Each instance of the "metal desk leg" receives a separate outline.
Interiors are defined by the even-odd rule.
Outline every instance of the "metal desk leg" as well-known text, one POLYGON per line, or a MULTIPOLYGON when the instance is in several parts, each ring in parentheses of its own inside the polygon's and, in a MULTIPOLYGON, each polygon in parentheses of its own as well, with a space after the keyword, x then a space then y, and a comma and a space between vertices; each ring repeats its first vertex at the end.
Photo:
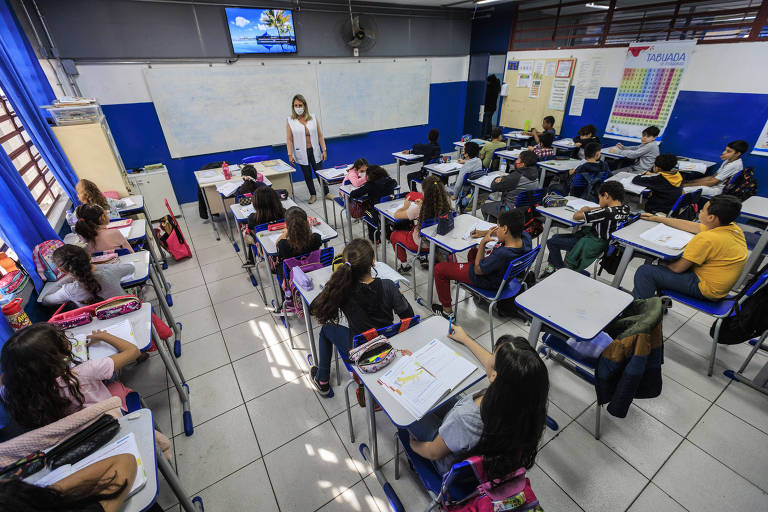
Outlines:
MULTIPOLYGON (((430 239, 429 260, 428 282, 427 285, 427 304, 424 306, 431 310, 433 301, 434 275, 435 256, 436 250, 436 245, 434 241, 430 239)), ((414 283, 414 287, 417 285, 414 283)))
MULTIPOLYGON (((256 245, 250 245, 253 254, 256 272, 259 290, 265 306, 267 306, 267 300, 262 278, 259 272, 260 257, 256 245)), ((271 273, 265 259, 264 260, 265 266, 267 267, 266 272, 271 273)))
POLYGON ((144 216, 147 224, 147 229, 150 231, 156 247, 160 253, 162 264, 162 268, 165 269, 167 268, 167 261, 165 253, 163 251, 156 234, 152 228, 151 220, 148 214, 146 208, 145 203, 142 207, 141 212, 144 216))
POLYGON ((479 191, 480 189, 478 184, 474 184, 474 191, 473 195, 472 208, 471 215, 475 216, 477 208, 478 199, 479 191))
POLYGON ((225 199, 223 195, 219 192, 219 196, 223 212, 226 228, 226 233, 231 243, 235 241, 234 240, 231 225, 229 220, 229 216, 225 204, 225 199))
MULTIPOLYGON (((327 205, 327 201, 324 196, 322 202, 323 206, 325 222, 330 225, 330 223, 328 217, 327 205)), ((330 187, 328 183, 321 180, 321 183, 326 183, 324 184, 328 187, 329 193, 330 191, 330 187)))
POLYGON ((312 324, 311 317, 308 305, 302 296, 302 305, 304 313, 306 327, 310 343, 310 348, 312 356, 313 361, 318 365, 318 358, 317 353, 316 342, 314 337, 313 328, 312 324))
POLYGON ((401 161, 400 159, 396 159, 397 165, 397 180, 398 184, 400 184, 401 174, 401 161))
POLYGON ((380 258, 383 263, 386 263, 387 259, 386 255, 387 251, 387 240, 385 235, 386 233, 386 220, 384 214, 380 212, 380 222, 379 227, 381 243, 381 258, 380 258))
POLYGON ((152 332, 154 341, 168 373, 178 394, 182 407, 183 423, 186 436, 192 436, 194 429, 191 414, 191 410, 188 392, 188 387, 178 372, 177 374, 177 367, 174 360, 168 352, 168 350, 153 327, 152 332))
MULTIPOLYGON (((178 327, 181 325, 176 323, 168 305, 164 303, 162 299, 158 297, 158 303, 164 315, 174 332, 174 342, 173 349, 174 353, 178 358, 181 354, 181 329, 178 327)), ((159 292, 159 285, 157 275, 154 269, 150 265, 150 278, 157 294, 159 292)), ((181 376, 181 371, 179 367, 179 373, 181 376)))
POLYGON ((540 167, 539 186, 541 189, 544 185, 547 170, 543 167, 540 167))
POLYGON ((542 326, 541 320, 533 316, 531 325, 529 329, 528 340, 529 344, 535 349, 537 345, 542 326))
MULTIPOLYGON (((551 217, 546 217, 546 218, 540 240, 541 240, 541 244, 546 245, 551 227, 553 221, 551 217)), ((541 266, 543 259, 544 252, 544 248, 541 248, 537 256, 534 268, 534 277, 538 278, 541 266)))
POLYGON ((173 492, 185 512, 203 512, 202 500, 198 497, 190 500, 179 479, 168 460, 164 457, 159 447, 156 446, 156 460, 158 468, 173 492))
MULTIPOLYGON (((154 254, 150 249, 149 253, 150 259, 150 268, 154 268, 159 279, 162 284, 162 291, 165 295, 165 300, 168 306, 173 306, 172 297, 170 291, 170 286, 166 280, 161 266, 155 258, 154 254)), ((155 291, 158 293, 158 299, 160 299, 159 293, 161 293, 159 289, 155 291)))
POLYGON ((352 223, 351 214, 351 206, 350 204, 351 200, 350 195, 346 194, 344 195, 345 201, 345 207, 350 238, 349 239, 350 243, 354 239, 352 223))
POLYGON ((211 208, 208 200, 207 195, 206 187, 202 187, 202 195, 209 215, 209 219, 217 240, 218 241, 220 240, 220 236, 216 227, 215 222, 211 208))
POLYGON ((629 263, 631 261, 634 251, 634 249, 630 246, 624 246, 624 251, 615 275, 611 284, 611 286, 615 288, 619 288, 623 277, 625 273, 629 263))
POLYGON ((366 406, 368 413, 369 446, 371 453, 371 464, 374 470, 376 470, 380 468, 378 457, 377 434, 374 399, 368 388, 365 386, 366 406))
POLYGON ((768 244, 768 227, 762 233, 746 262, 745 266, 739 279, 733 289, 739 289, 744 283, 749 275, 756 267, 757 263, 762 256, 762 254, 768 244))

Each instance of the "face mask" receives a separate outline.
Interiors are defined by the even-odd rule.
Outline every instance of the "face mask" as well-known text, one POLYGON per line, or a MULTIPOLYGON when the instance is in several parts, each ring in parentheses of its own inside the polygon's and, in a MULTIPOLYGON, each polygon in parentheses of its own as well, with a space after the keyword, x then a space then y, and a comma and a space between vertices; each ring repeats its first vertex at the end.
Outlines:
POLYGON ((300 108, 294 108, 295 113, 300 116, 304 114, 305 109, 302 107, 298 107, 300 108))

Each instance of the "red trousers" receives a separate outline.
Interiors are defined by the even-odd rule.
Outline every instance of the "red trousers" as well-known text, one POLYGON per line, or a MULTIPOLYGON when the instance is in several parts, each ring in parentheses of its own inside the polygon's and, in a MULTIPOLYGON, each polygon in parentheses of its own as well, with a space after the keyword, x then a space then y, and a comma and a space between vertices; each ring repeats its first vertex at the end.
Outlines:
POLYGON ((400 243, 412 251, 418 251, 418 246, 413 241, 412 231, 396 230, 390 234, 390 240, 397 255, 397 258, 402 262, 406 262, 407 256, 406 252, 402 247, 398 247, 396 244, 400 243))
POLYGON ((468 263, 464 263, 444 262, 436 264, 434 268, 434 280, 439 302, 444 308, 451 307, 452 303, 450 284, 451 280, 470 284, 471 282, 469 275, 470 266, 474 265, 477 249, 473 247, 467 255, 468 263))

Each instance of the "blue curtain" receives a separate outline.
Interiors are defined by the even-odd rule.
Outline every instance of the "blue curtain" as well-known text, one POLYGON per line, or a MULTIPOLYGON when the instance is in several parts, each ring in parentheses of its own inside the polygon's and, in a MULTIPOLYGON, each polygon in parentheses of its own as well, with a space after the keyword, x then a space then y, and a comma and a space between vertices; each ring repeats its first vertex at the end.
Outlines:
POLYGON ((0 2, 0 30, 3 34, 0 38, 0 85, 16 112, 30 138, 40 153, 58 182, 72 201, 78 203, 75 188, 78 179, 63 151, 50 130, 44 113, 39 107, 43 105, 51 104, 55 96, 34 52, 30 45, 7 0, 0 2))
POLYGON ((0 151, 0 212, 0 236, 16 253, 22 265, 29 273, 37 290, 40 291, 43 283, 36 271, 32 256, 33 247, 45 240, 60 239, 52 228, 10 159, 4 151, 0 151))

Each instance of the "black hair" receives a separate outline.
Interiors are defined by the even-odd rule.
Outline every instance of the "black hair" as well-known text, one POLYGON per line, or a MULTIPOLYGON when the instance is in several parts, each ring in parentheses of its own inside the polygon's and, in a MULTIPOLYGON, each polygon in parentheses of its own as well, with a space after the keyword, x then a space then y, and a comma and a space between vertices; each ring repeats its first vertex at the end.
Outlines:
POLYGON ((296 251, 304 254, 310 245, 312 235, 312 231, 308 219, 307 213, 301 208, 297 206, 293 206, 287 210, 285 219, 286 225, 286 238, 290 246, 296 251))
POLYGON ((503 132, 501 128, 502 127, 494 126, 491 130, 490 134, 492 139, 496 139, 501 137, 503 133, 503 132))
POLYGON ((555 118, 552 116, 545 116, 543 119, 543 121, 548 123, 553 126, 554 126, 555 122, 555 118))
POLYGON ((495 346, 494 368, 496 376, 484 393, 480 409, 483 428, 479 442, 470 452, 483 458, 483 467, 490 481, 499 480, 522 467, 530 469, 534 463, 545 425, 549 382, 547 367, 533 348, 524 337, 504 335, 497 340, 495 346))
POLYGON ((65 244, 54 251, 52 255, 53 262, 60 268, 74 277, 76 281, 82 285, 91 295, 89 303, 95 303, 104 300, 98 295, 102 288, 95 276, 92 269, 91 258, 85 249, 75 245, 65 244))
POLYGON ((353 166, 354 168, 359 170, 359 169, 363 167, 367 167, 370 165, 366 158, 359 158, 354 161, 353 166))
POLYGON ((442 180, 436 176, 429 174, 422 182, 423 201, 419 213, 417 227, 420 228, 424 220, 431 219, 450 212, 452 209, 451 203, 442 180))
POLYGON ((608 194, 611 198, 617 201, 624 202, 625 190, 621 182, 613 180, 609 181, 605 181, 601 183, 598 191, 600 195, 604 194, 608 194))
POLYGON ((270 187, 264 186, 256 189, 252 196, 252 204, 254 208, 255 221, 255 225, 263 224, 285 218, 285 210, 277 193, 270 187))
POLYGON ((513 238, 521 238, 524 225, 524 214, 519 208, 513 208, 500 214, 497 221, 498 225, 506 227, 513 238))
POLYGON ((105 475, 101 478, 83 482, 78 486, 62 491, 53 486, 44 487, 31 484, 19 479, 10 479, 0 482, 0 510, 7 511, 14 511, 23 510, 33 512, 76 512, 84 510, 102 510, 98 503, 116 499, 124 492, 128 484, 127 479, 121 483, 116 482, 117 471, 114 471, 111 477, 105 475))
POLYGON ((587 124, 589 125, 582 126, 578 131, 578 135, 580 136, 584 136, 591 133, 592 137, 596 135, 596 127, 592 124, 587 124))
POLYGON ((258 175, 256 168, 251 164, 247 164, 242 167, 241 172, 241 176, 244 177, 249 177, 254 179, 255 181, 257 178, 257 173, 258 175))
POLYGON ((543 148, 549 148, 551 147, 554 140, 554 135, 550 133, 542 133, 542 134, 538 136, 539 142, 543 148))
POLYGON ((354 239, 344 249, 342 254, 345 263, 339 266, 333 273, 317 299, 313 301, 310 308, 312 313, 321 324, 330 323, 338 323, 340 315, 340 308, 351 296, 353 290, 363 278, 370 274, 375 258, 374 247, 368 239, 354 239))
POLYGON ((479 154, 479 145, 474 142, 470 141, 465 143, 464 148, 468 158, 476 158, 479 154))
POLYGON ((538 160, 536 153, 530 150, 526 150, 519 153, 518 160, 522 162, 526 168, 527 167, 534 166, 538 160))
POLYGON ((727 146, 735 151, 740 153, 742 155, 746 153, 749 149, 749 145, 746 141, 742 140, 736 140, 728 143, 727 146))
POLYGON ((82 204, 75 209, 75 213, 78 219, 74 227, 74 232, 87 242, 93 242, 98 234, 98 228, 102 225, 104 210, 99 206, 95 204, 82 204))
POLYGON ((669 153, 665 153, 659 155, 655 158, 654 165, 660 169, 664 172, 671 172, 677 165, 678 160, 676 155, 669 153))
POLYGON ((438 130, 433 128, 429 130, 428 135, 427 137, 429 141, 434 143, 438 141, 439 137, 439 132, 438 130))
POLYGON ((739 215, 741 211, 741 201, 736 197, 732 195, 721 194, 717 196, 712 197, 709 201, 708 213, 717 217, 721 226, 727 225, 733 222, 739 215))
POLYGON ((594 158, 597 153, 602 149, 600 144, 595 142, 589 142, 584 147, 584 155, 585 159, 594 158))
POLYGON ((658 127, 654 126, 649 126, 651 127, 648 127, 642 131, 642 135, 643 135, 655 137, 659 136, 660 130, 658 127))
POLYGON ((384 177, 389 177, 388 173, 385 168, 378 165, 372 165, 368 167, 366 172, 367 180, 368 182, 372 182, 384 177))
POLYGON ((239 195, 253 194, 257 189, 262 188, 270 188, 262 182, 256 181, 255 182, 255 178, 253 179, 244 180, 243 184, 239 187, 237 191, 239 195))

